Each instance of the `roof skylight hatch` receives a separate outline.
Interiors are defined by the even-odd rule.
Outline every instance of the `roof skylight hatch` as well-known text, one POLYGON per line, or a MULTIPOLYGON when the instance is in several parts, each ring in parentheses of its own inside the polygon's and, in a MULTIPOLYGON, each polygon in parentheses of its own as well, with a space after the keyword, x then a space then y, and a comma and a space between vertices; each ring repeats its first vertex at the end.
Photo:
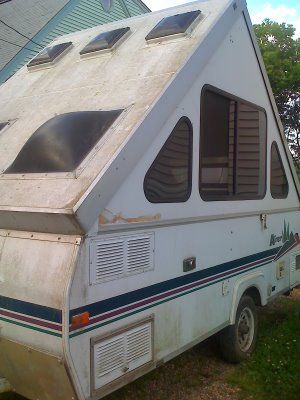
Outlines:
POLYGON ((145 38, 147 42, 153 41, 157 41, 160 39, 167 38, 174 35, 179 36, 183 36, 187 34, 189 30, 191 30, 194 24, 199 18, 201 14, 201 10, 196 10, 194 11, 188 12, 167 17, 163 18, 150 32, 145 38))
POLYGON ((10 167, 6 168, 5 174, 10 174, 61 173, 69 173, 75 171, 91 151, 95 149, 99 141, 114 123, 124 110, 119 110, 101 111, 88 111, 72 112, 58 115, 49 120, 34 132, 22 148, 10 167))
POLYGON ((93 54, 94 55, 100 52, 107 52, 112 50, 121 43, 121 39, 125 39, 130 33, 130 27, 125 27, 127 28, 122 28, 107 32, 102 32, 91 41, 80 51, 80 56, 84 56, 93 54))
POLYGON ((67 43, 63 43, 47 47, 43 50, 34 58, 29 62, 27 66, 29 70, 34 69, 41 67, 45 67, 54 65, 67 51, 71 49, 72 45, 72 42, 65 42, 67 43))

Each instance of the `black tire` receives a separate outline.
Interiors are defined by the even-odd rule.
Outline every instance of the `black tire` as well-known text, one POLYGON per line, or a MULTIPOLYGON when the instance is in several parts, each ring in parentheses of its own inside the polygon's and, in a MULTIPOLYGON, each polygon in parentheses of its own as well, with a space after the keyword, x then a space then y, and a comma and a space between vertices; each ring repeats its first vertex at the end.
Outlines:
POLYGON ((227 327, 220 334, 220 350, 224 359, 231 363, 239 363, 247 359, 255 350, 257 339, 258 325, 257 310, 253 299, 249 296, 243 296, 241 299, 237 309, 235 324, 227 327))

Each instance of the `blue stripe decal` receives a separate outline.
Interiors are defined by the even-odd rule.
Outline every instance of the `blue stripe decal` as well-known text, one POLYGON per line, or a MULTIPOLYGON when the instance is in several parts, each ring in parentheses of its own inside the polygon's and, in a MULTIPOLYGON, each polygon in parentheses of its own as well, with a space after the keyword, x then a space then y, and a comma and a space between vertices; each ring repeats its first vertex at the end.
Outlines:
POLYGON ((0 308, 1 308, 22 314, 49 321, 57 323, 62 323, 62 311, 60 310, 36 304, 14 299, 2 296, 0 296, 0 308))
MULTIPOLYGON (((75 309, 70 311, 70 318, 75 315, 88 311, 92 318, 99 315, 131 304, 168 291, 174 289, 187 285, 202 279, 208 278, 226 272, 230 274, 230 271, 243 265, 254 263, 277 254, 281 247, 277 247, 269 250, 209 268, 176 278, 156 284, 121 295, 85 306, 75 309)), ((21 314, 60 324, 62 323, 62 311, 60 310, 3 296, 0 296, 0 308, 21 314)), ((219 278, 216 276, 216 280, 219 278)))
POLYGON ((89 312, 91 318, 96 316, 145 299, 194 282, 203 279, 208 278, 221 273, 228 272, 243 265, 244 265, 260 261, 268 257, 275 256, 281 247, 281 246, 269 250, 245 257, 209 268, 176 278, 156 284, 140 289, 121 295, 72 310, 70 312, 70 321, 73 316, 86 312, 89 312))
MULTIPOLYGON (((97 323, 91 326, 87 326, 86 328, 77 330, 70 334, 70 338, 73 338, 88 332, 102 327, 117 321, 131 316, 149 309, 150 308, 160 305, 164 303, 198 291, 201 289, 205 288, 217 283, 224 281, 225 277, 221 279, 217 279, 206 284, 198 286, 190 290, 165 298, 160 301, 155 301, 145 306, 146 307, 136 309, 132 307, 131 311, 118 315, 112 319, 102 321, 104 322, 97 323)), ((255 266, 251 268, 246 270, 247 272, 252 271, 258 268, 269 264, 272 260, 261 264, 259 263, 255 266)), ((228 276, 233 277, 239 275, 244 272, 238 272, 232 275, 228 274, 228 276)))

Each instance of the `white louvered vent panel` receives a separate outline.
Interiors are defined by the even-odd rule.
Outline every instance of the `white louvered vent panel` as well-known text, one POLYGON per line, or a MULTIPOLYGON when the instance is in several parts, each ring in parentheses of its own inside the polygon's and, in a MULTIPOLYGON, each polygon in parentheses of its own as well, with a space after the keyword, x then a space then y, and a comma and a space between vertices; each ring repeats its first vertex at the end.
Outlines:
POLYGON ((291 254, 290 261, 290 282, 292 287, 296 286, 300 284, 300 253, 299 251, 296 253, 291 254))
POLYGON ((150 322, 128 333, 127 338, 127 362, 130 370, 137 368, 142 365, 146 363, 151 361, 152 357, 152 351, 151 328, 151 324, 150 322))
POLYGON ((152 360, 152 322, 150 321, 126 331, 120 334, 96 343, 94 346, 94 382, 96 390, 103 386, 140 367, 152 360))
POLYGON ((127 252, 127 273, 132 274, 142 272, 153 268, 154 260, 154 237, 153 233, 148 235, 139 236, 133 237, 128 239, 127 252))
POLYGON ((300 271, 300 254, 297 254, 295 258, 295 271, 300 271))
POLYGON ((293 253, 291 256, 290 267, 291 265, 291 272, 297 273, 296 272, 300 271, 300 253, 293 253))
POLYGON ((116 279, 123 276, 125 272, 125 245, 124 240, 118 240, 110 240, 94 241, 91 243, 90 256, 90 269, 91 283, 95 284, 114 279, 116 279))
POLYGON ((295 272, 296 270, 296 261, 294 257, 292 258, 291 267, 291 272, 295 272))
POLYGON ((124 335, 120 335, 116 337, 97 343, 94 348, 94 371, 95 387, 98 388, 118 378, 123 375, 123 370, 125 363, 125 339, 124 335))
POLYGON ((140 235, 119 237, 115 239, 106 239, 108 240, 96 239, 92 240, 90 246, 90 283, 94 285, 97 284, 150 270, 154 268, 154 233, 140 235))

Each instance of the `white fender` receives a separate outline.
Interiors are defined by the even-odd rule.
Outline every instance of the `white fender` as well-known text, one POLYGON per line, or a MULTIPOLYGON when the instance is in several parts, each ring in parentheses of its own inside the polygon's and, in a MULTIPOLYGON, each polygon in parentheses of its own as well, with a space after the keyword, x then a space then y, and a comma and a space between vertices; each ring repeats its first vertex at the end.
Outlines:
POLYGON ((233 295, 232 302, 230 317, 230 325, 233 325, 235 323, 236 313, 240 300, 243 294, 248 288, 255 287, 259 291, 261 299, 262 305, 267 304, 267 300, 264 294, 263 288, 264 280, 263 282, 264 274, 262 271, 258 271, 247 275, 236 281, 233 291, 233 295))

